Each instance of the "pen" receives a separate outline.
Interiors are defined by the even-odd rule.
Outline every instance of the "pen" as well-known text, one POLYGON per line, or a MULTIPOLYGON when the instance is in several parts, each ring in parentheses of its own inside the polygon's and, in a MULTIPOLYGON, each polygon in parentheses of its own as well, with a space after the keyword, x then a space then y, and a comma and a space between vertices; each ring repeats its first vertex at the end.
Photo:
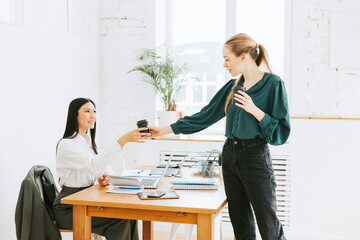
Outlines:
POLYGON ((138 174, 139 174, 145 171, 144 169, 139 171, 138 170, 138 174))

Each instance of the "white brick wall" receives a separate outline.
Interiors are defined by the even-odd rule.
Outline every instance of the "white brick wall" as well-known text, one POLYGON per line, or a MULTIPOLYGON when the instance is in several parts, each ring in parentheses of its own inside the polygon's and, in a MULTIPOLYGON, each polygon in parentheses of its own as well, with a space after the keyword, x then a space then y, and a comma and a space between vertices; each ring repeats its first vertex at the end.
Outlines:
MULTIPOLYGON (((292 119, 292 131, 289 141, 291 145, 292 174, 291 181, 291 229, 286 231, 287 239, 360 239, 358 215, 359 211, 358 203, 360 198, 359 192, 353 190, 359 188, 359 182, 353 179, 358 179, 358 174, 351 169, 359 169, 358 152, 357 147, 360 121, 308 120, 300 120, 292 119)), ((330 12, 335 11, 360 11, 360 1, 350 0, 292 0, 291 47, 291 77, 290 81, 291 115, 329 116, 360 117, 359 103, 360 97, 357 93, 360 88, 360 69, 335 69, 329 67, 330 27, 330 12)))
MULTIPOLYGON (((101 82, 100 99, 101 105, 100 118, 101 138, 102 146, 108 146, 112 143, 122 134, 132 129, 136 128, 136 121, 144 118, 153 124, 155 119, 155 100, 153 90, 151 86, 141 81, 141 76, 137 73, 127 73, 131 68, 137 64, 135 58, 140 48, 151 48, 155 47, 155 0, 103 0, 101 8, 101 63, 101 82)), ((135 167, 130 163, 135 161, 135 156, 138 146, 137 144, 128 144, 125 149, 124 155, 127 157, 127 167, 135 167)))
POLYGON ((330 22, 330 13, 333 11, 354 11, 358 10, 360 15, 360 1, 350 0, 293 0, 292 31, 292 59, 291 90, 290 94, 292 115, 329 116, 360 117, 360 94, 357 93, 360 88, 360 68, 354 69, 342 69, 330 68, 329 64, 330 22))
POLYGON ((1 164, 0 177, 0 182, 5 183, 0 185, 0 225, 1 239, 12 240, 16 239, 14 215, 21 183, 33 165, 43 165, 48 166, 57 181, 55 151, 57 143, 64 133, 69 102, 74 99, 80 97, 88 97, 99 104, 99 66, 98 59, 99 21, 98 17, 99 1, 53 1, 33 0, 31 1, 0 1, 0 15, 4 13, 4 4, 15 2, 19 2, 23 8, 24 18, 23 24, 15 25, 0 23, 0 160, 1 164), (88 31, 88 34, 68 33, 68 23, 82 31, 88 31), (68 21, 68 12, 79 11, 80 20, 68 21), (70 2, 75 4, 79 3, 84 8, 78 9, 73 5, 69 7, 70 2))

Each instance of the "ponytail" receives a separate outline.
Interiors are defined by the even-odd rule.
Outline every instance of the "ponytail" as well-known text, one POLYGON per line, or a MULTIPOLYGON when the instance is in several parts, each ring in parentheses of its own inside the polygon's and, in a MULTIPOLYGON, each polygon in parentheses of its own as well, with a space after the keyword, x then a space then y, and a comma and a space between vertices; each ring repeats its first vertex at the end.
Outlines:
POLYGON ((255 61, 257 65, 257 66, 261 66, 264 62, 266 66, 266 67, 270 73, 273 73, 269 63, 267 50, 265 48, 262 44, 258 44, 259 52, 259 53, 255 61))

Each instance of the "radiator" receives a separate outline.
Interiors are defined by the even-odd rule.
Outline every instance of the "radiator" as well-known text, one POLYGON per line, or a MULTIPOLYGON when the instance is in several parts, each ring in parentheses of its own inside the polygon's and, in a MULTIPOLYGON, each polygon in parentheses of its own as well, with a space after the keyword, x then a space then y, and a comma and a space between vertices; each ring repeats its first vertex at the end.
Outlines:
MULTIPOLYGON (((277 186, 276 189, 277 213, 278 218, 284 227, 290 227, 290 169, 291 171, 290 156, 272 156, 272 162, 277 186)), ((179 163, 185 158, 183 165, 185 167, 200 166, 198 163, 199 160, 211 160, 218 161, 218 156, 215 152, 211 153, 211 151, 207 152, 197 152, 175 151, 171 160, 171 164, 179 163)), ((171 155, 172 151, 160 151, 160 163, 164 164, 168 161, 171 155)), ((227 205, 223 208, 222 215, 222 222, 230 222, 229 214, 227 205)))

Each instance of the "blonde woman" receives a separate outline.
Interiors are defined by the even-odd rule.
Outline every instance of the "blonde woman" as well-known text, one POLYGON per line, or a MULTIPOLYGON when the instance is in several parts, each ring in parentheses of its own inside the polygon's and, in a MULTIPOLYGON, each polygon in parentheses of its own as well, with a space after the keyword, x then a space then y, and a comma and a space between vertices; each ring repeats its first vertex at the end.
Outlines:
POLYGON ((268 143, 274 145, 280 145, 285 143, 290 133, 290 127, 287 96, 284 83, 277 75, 273 74, 270 68, 266 49, 246 34, 237 34, 226 41, 223 48, 224 66, 233 77, 240 75, 238 79, 232 79, 225 84, 201 111, 191 116, 187 116, 168 126, 162 127, 149 126, 151 136, 159 136, 173 132, 177 134, 190 134, 198 132, 208 127, 226 116, 226 130, 225 135, 227 139, 224 145, 222 154, 223 164, 223 173, 225 189, 228 201, 229 213, 236 239, 241 240, 255 239, 255 223, 252 208, 256 217, 258 227, 263 240, 285 239, 283 228, 276 215, 275 178, 268 143), (243 86, 243 91, 239 90, 235 91, 234 96, 232 90, 234 86, 243 86), (259 68, 263 63, 269 72, 264 72, 259 68))

